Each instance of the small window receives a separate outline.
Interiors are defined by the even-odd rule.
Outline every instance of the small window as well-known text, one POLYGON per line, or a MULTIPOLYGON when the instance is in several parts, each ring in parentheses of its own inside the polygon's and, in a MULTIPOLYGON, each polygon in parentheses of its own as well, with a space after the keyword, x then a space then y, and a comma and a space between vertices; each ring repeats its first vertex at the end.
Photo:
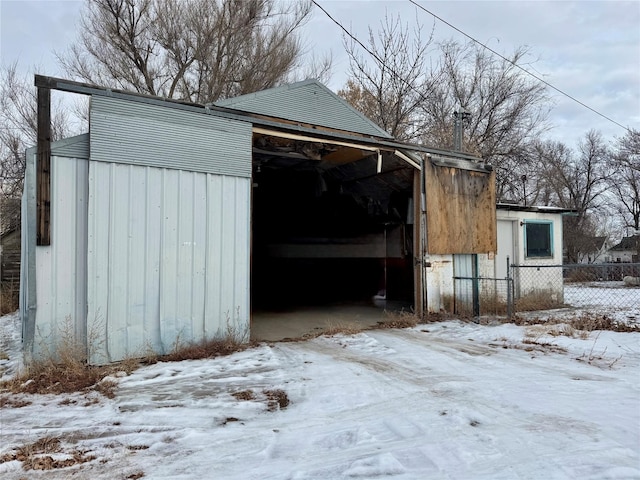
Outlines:
POLYGON ((535 223, 527 222, 525 225, 525 234, 526 256, 529 257, 553 257, 552 240, 552 223, 535 223))

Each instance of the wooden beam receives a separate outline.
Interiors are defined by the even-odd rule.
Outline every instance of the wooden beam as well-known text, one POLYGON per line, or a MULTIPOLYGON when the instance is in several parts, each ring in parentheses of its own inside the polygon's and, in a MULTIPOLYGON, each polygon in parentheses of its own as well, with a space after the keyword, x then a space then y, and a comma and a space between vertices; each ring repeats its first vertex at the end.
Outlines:
POLYGON ((38 86, 37 91, 37 163, 36 167, 37 195, 37 245, 41 245, 46 246, 51 244, 50 225, 50 193, 51 188, 50 183, 51 161, 51 121, 50 98, 50 88, 38 86))

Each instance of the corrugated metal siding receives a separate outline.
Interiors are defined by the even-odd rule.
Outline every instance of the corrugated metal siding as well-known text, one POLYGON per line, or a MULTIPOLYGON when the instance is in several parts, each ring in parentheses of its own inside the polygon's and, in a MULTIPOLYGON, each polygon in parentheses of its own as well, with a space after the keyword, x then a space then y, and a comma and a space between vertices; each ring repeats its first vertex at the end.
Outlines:
POLYGON ((35 317, 37 304, 36 293, 36 275, 35 262, 36 240, 36 221, 35 148, 29 148, 26 154, 24 186, 22 199, 21 220, 21 266, 20 301, 20 313, 22 324, 22 337, 24 349, 27 357, 31 354, 35 332, 35 317))
POLYGON ((345 101, 319 82, 312 80, 279 87, 220 101, 215 104, 249 112, 276 117, 298 122, 316 125, 379 137, 392 138, 389 134, 369 119, 356 110, 345 101))
POLYGON ((89 134, 87 133, 77 136, 71 137, 58 141, 52 143, 51 148, 52 156, 66 157, 80 159, 89 159, 89 134))
POLYGON ((225 335, 229 327, 241 336, 248 334, 249 314, 250 179, 238 177, 91 161, 89 181, 88 311, 89 330, 104 330, 106 341, 100 349, 93 351, 92 361, 96 363, 119 360, 127 356, 143 354, 150 349, 160 353, 170 351, 175 345, 225 335))
POLYGON ((37 303, 33 341, 33 353, 35 357, 52 354, 57 344, 64 339, 68 341, 75 337, 82 346, 86 337, 86 223, 88 162, 85 160, 53 156, 51 162, 51 246, 35 246, 36 288, 36 299, 37 303))
POLYGON ((93 96, 91 102, 91 161, 97 161, 152 166, 243 177, 251 177, 252 141, 252 125, 248 123, 215 117, 207 114, 167 108, 160 106, 105 97, 93 96))

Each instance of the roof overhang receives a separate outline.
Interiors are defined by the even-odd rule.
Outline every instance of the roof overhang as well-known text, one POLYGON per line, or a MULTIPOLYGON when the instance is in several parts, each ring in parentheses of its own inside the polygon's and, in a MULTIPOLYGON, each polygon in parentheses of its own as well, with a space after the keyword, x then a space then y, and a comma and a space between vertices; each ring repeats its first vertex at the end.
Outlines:
POLYGON ((421 160, 425 157, 439 164, 469 170, 488 172, 493 170, 492 166, 483 163, 480 158, 469 154, 431 148, 420 145, 402 142, 379 137, 367 136, 351 132, 340 131, 312 125, 298 124, 271 117, 267 117, 213 105, 205 105, 137 93, 123 91, 47 76, 35 75, 35 86, 73 93, 94 96, 104 96, 157 105, 252 123, 255 132, 260 132, 273 136, 295 136, 310 142, 332 143, 362 150, 391 152, 415 168, 419 169, 421 160))
POLYGON ((526 206, 517 204, 499 203, 495 205, 498 210, 519 211, 535 213, 557 214, 566 215, 574 215, 578 212, 574 209, 569 209, 557 207, 547 206, 526 206))

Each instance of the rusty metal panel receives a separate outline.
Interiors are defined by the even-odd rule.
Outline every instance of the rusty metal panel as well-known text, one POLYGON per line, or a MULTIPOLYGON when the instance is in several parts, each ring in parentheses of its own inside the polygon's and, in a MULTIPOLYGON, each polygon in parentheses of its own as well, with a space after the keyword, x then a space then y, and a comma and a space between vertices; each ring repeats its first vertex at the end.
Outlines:
POLYGON ((436 165, 432 162, 425 162, 425 174, 427 205, 427 249, 429 254, 463 254, 496 252, 497 245, 496 236, 496 215, 495 172, 475 170, 468 170, 461 167, 436 165))

